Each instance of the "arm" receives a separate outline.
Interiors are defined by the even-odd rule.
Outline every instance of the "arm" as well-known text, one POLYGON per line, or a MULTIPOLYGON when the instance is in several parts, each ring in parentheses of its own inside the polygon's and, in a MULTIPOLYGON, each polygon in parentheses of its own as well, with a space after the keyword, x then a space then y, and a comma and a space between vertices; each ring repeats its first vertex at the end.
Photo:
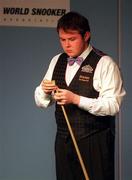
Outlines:
POLYGON ((61 55, 59 54, 52 59, 48 69, 42 81, 39 86, 36 87, 34 95, 35 101, 37 106, 40 107, 46 108, 55 102, 54 101, 54 100, 52 96, 52 88, 54 89, 55 87, 51 85, 52 86, 50 90, 50 87, 51 86, 46 85, 49 87, 46 88, 49 88, 49 90, 44 87, 45 85, 44 85, 45 83, 43 82, 47 82, 46 84, 47 84, 48 84, 48 80, 49 81, 51 81, 53 72, 55 66, 59 56, 61 55))
POLYGON ((97 65, 94 76, 94 87, 99 93, 99 97, 96 99, 88 98, 84 97, 80 97, 80 103, 77 105, 81 108, 95 115, 99 116, 103 116, 110 115, 112 116, 119 112, 122 100, 125 94, 125 90, 123 88, 123 84, 120 72, 118 67, 116 64, 111 58, 107 56, 103 56, 97 65))

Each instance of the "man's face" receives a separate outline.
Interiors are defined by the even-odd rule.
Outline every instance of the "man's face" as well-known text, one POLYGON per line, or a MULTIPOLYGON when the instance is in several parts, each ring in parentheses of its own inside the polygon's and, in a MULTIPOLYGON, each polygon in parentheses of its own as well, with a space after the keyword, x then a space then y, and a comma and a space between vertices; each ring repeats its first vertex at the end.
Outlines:
POLYGON ((79 32, 75 30, 64 31, 63 29, 60 29, 59 32, 59 36, 61 45, 64 51, 68 56, 72 57, 76 57, 80 55, 87 47, 88 46, 87 41, 89 39, 90 33, 88 32, 87 31, 83 38, 81 35, 82 34, 77 33, 79 32))

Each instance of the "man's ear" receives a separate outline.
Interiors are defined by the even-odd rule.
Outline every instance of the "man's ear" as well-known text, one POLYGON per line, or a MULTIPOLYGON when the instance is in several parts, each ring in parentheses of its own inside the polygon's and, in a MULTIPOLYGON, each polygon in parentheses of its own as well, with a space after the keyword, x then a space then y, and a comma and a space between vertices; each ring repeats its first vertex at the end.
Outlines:
POLYGON ((90 37, 90 32, 87 31, 84 36, 84 40, 87 42, 90 37))

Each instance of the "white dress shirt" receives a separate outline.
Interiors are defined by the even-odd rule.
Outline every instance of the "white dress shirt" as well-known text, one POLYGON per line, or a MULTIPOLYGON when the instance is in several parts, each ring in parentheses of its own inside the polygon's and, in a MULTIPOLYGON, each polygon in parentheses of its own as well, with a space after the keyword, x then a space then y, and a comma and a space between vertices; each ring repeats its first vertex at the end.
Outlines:
MULTIPOLYGON (((119 69, 117 65, 110 56, 102 56, 97 65, 94 73, 93 82, 93 86, 95 90, 99 92, 99 97, 97 98, 91 98, 80 96, 80 102, 78 106, 82 109, 91 113, 97 116, 103 116, 110 115, 112 116, 119 112, 119 108, 120 108, 123 97, 125 95, 125 91, 123 87, 123 84, 121 76, 119 69)), ((35 101, 37 105, 37 106, 46 108, 47 107, 53 103, 54 101, 51 95, 49 95, 45 94, 41 87, 41 85, 40 85, 36 88, 35 93, 35 101)), ((71 66, 67 65, 65 79, 68 86, 75 75, 80 66, 76 63, 75 63, 71 66)), ((56 64, 58 59, 61 54, 58 54, 52 59, 46 74, 43 79, 51 80, 54 68, 56 64)), ((91 51, 93 46, 89 45, 87 49, 79 56, 84 58, 82 59, 85 59, 91 51)))

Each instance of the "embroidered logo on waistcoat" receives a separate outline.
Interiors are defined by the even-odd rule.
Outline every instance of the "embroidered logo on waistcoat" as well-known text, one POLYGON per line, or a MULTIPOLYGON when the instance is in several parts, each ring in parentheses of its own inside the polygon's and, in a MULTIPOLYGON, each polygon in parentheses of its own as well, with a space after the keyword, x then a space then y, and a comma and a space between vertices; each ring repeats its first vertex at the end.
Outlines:
POLYGON ((86 65, 81 68, 81 72, 92 73, 93 72, 93 68, 89 65, 86 65))
POLYGON ((89 82, 90 77, 85 76, 81 75, 79 77, 79 81, 89 82))

